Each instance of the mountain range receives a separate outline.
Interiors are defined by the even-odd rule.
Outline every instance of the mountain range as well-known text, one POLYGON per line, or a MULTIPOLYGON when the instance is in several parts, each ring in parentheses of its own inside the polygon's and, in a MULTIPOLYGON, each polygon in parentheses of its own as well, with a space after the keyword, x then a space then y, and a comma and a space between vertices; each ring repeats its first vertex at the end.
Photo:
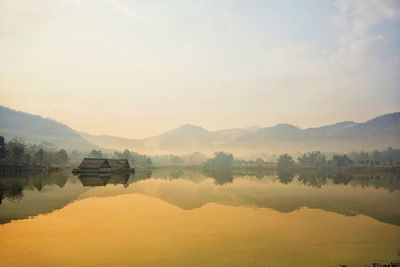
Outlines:
POLYGON ((400 112, 386 114, 361 123, 350 121, 339 122, 335 124, 312 128, 302 129, 289 124, 280 124, 270 127, 251 127, 210 131, 196 125, 186 124, 159 135, 143 139, 131 139, 105 135, 94 135, 76 131, 61 123, 34 115, 17 111, 0 106, 0 134, 7 138, 20 137, 30 142, 48 142, 70 150, 109 149, 121 150, 125 148, 142 153, 152 154, 175 153, 188 153, 196 151, 207 153, 222 150, 240 154, 265 152, 266 153, 278 153, 319 150, 323 151, 344 152, 355 150, 365 150, 382 149, 390 146, 400 148, 400 112))
POLYGON ((6 139, 19 138, 29 143, 39 143, 43 142, 55 145, 59 148, 63 148, 69 150, 89 150, 98 148, 98 146, 82 138, 78 132, 65 125, 54 120, 31 114, 10 109, 2 106, 0 106, 0 135, 5 137, 6 139))
POLYGON ((400 113, 391 113, 360 123, 349 121, 340 122, 335 124, 314 128, 302 129, 289 124, 280 124, 270 127, 255 127, 209 131, 199 126, 187 124, 154 137, 137 140, 120 138, 109 136, 81 133, 81 137, 101 146, 117 149, 121 149, 125 147, 148 152, 155 151, 163 153, 171 153, 175 152, 186 153, 195 151, 208 152, 223 150, 241 154, 263 152, 279 153, 316 150, 340 152, 355 150, 365 150, 382 149, 389 146, 400 147, 400 113))

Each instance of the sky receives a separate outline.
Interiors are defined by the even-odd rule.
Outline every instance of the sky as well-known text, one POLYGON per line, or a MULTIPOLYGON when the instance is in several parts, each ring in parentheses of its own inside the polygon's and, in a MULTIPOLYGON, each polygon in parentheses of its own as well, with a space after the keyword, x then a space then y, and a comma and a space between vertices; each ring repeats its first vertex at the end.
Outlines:
POLYGON ((285 122, 304 128, 349 120, 361 122, 385 113, 400 111, 400 0, 388 0, 331 1, 325 0, 250 0, 246 1, 222 0, 139 1, 117 0, 1 0, 0 8, 0 105, 54 119, 82 132, 134 138, 141 138, 158 134, 186 123, 196 124, 211 130, 251 126, 270 126, 285 122))

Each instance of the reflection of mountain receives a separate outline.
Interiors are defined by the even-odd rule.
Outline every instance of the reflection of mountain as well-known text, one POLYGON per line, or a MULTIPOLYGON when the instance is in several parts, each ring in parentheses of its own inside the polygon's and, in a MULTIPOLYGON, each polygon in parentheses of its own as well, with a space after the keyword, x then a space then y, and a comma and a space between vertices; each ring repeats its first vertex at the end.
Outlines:
POLYGON ((151 171, 138 171, 131 175, 115 175, 102 177, 80 176, 79 179, 73 176, 69 173, 60 172, 49 175, 37 175, 22 177, 0 177, 0 223, 6 223, 12 220, 26 218, 40 214, 48 213, 61 208, 80 197, 89 187, 93 187, 109 185, 119 185, 128 186, 129 183, 133 183, 140 180, 151 178, 151 171))
POLYGON ((149 171, 137 172, 129 177, 123 176, 101 177, 84 177, 76 178, 69 174, 60 173, 49 176, 42 176, 0 178, 0 195, 4 197, 3 201, 0 205, 0 223, 4 223, 14 219, 20 219, 39 214, 47 213, 60 208, 77 199, 95 196, 110 196, 122 194, 139 193, 156 197, 184 209, 194 209, 210 203, 216 203, 232 206, 243 206, 269 208, 282 212, 289 212, 297 210, 303 207, 325 210, 348 216, 362 214, 390 224, 400 225, 400 208, 398 204, 400 197, 400 179, 395 176, 391 177, 381 176, 352 176, 340 174, 323 176, 313 173, 304 173, 298 176, 281 177, 273 176, 267 176, 260 178, 246 176, 234 177, 229 174, 228 178, 217 176, 215 180, 195 171, 186 171, 156 170, 153 174, 149 171), (115 184, 124 186, 109 186, 115 184), (93 186, 88 189, 87 185, 93 186))
POLYGON ((235 153, 248 152, 270 152, 280 153, 315 150, 330 151, 369 150, 385 148, 389 146, 400 147, 400 113, 392 113, 375 118, 363 123, 347 122, 340 122, 335 124, 315 128, 301 129, 288 124, 281 124, 271 127, 256 127, 209 131, 201 127, 187 124, 157 136, 139 140, 127 139, 109 136, 98 136, 81 133, 83 137, 91 142, 103 147, 118 149, 128 148, 137 151, 150 153, 159 152, 191 152, 195 151, 212 152, 219 150, 228 150, 235 153))
POLYGON ((0 193, 4 198, 0 205, 0 223, 6 223, 12 220, 28 218, 28 217, 46 213, 62 208, 79 197, 86 189, 81 186, 76 179, 70 178, 69 174, 57 173, 49 176, 43 175, 37 175, 29 177, 0 177, 0 189, 7 190, 17 184, 20 186, 20 190, 19 194, 12 197, 0 193))
POLYGON ((399 190, 393 193, 369 187, 365 188, 355 185, 332 185, 332 181, 319 188, 306 186, 296 180, 288 184, 284 184, 271 177, 262 179, 250 178, 236 178, 233 182, 219 186, 209 179, 197 184, 189 181, 175 180, 166 181, 153 179, 136 183, 132 188, 134 193, 141 193, 162 199, 183 209, 194 209, 210 203, 216 203, 233 206, 247 206, 269 208, 283 212, 291 212, 303 207, 320 209, 335 212, 344 215, 353 215, 362 214, 390 224, 400 225, 400 208, 398 204, 400 197, 399 190))

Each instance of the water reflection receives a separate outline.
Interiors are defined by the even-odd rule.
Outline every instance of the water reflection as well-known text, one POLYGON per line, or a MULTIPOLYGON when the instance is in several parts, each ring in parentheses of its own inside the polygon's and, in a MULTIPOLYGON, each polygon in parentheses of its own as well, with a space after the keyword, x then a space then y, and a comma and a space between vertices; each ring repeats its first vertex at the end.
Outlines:
POLYGON ((83 175, 76 177, 67 172, 54 173, 49 175, 40 174, 22 177, 0 177, 0 223, 6 223, 14 219, 21 219, 59 209, 75 200, 95 196, 105 196, 135 193, 140 193, 156 197, 184 209, 194 209, 213 202, 231 206, 252 206, 264 208, 271 208, 281 212, 290 212, 305 207, 331 211, 348 216, 363 214, 383 222, 395 225, 400 225, 400 209, 397 204, 400 199, 400 179, 395 174, 375 175, 353 175, 342 173, 331 173, 303 172, 298 174, 281 171, 276 174, 271 173, 253 172, 241 172, 223 171, 203 173, 197 170, 174 169, 153 170, 138 171, 134 174, 105 176, 88 176, 83 175))
POLYGON ((94 186, 105 186, 108 184, 112 184, 116 185, 117 184, 121 184, 125 186, 126 187, 128 186, 129 174, 122 174, 118 175, 109 175, 107 176, 101 175, 95 176, 97 175, 79 175, 78 177, 81 182, 83 186, 93 187, 94 186))
MULTIPOLYGON (((302 209, 296 212, 283 213, 268 209, 256 209, 243 206, 239 207, 210 203, 199 209, 187 211, 169 204, 159 199, 141 194, 126 194, 109 197, 88 197, 75 202, 56 212, 28 220, 21 220, 0 226, 0 265, 9 267, 16 266, 200 266, 319 266, 368 266, 377 261, 386 263, 395 259, 400 235, 400 227, 384 224, 364 216, 343 216, 317 209, 302 209)), ((164 186, 179 183, 182 190, 192 182, 178 179, 160 181, 164 186)), ((158 179, 150 179, 129 186, 130 189, 147 185, 147 190, 151 190, 147 184, 152 183, 153 191, 158 179)), ((107 187, 112 190, 119 186, 93 187, 97 194, 106 191, 107 187)), ((239 179, 227 186, 217 186, 209 178, 206 183, 220 189, 236 184, 239 179)))

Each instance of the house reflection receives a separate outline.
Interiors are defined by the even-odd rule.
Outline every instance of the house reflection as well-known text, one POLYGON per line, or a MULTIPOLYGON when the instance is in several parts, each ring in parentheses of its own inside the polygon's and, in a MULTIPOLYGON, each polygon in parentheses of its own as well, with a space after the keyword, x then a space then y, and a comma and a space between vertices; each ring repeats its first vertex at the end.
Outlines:
POLYGON ((78 176, 78 178, 81 182, 84 187, 88 187, 105 186, 111 184, 118 185, 116 184, 121 184, 125 186, 126 187, 130 184, 128 183, 129 177, 129 172, 128 174, 108 175, 102 175, 86 174, 82 174, 78 176))

